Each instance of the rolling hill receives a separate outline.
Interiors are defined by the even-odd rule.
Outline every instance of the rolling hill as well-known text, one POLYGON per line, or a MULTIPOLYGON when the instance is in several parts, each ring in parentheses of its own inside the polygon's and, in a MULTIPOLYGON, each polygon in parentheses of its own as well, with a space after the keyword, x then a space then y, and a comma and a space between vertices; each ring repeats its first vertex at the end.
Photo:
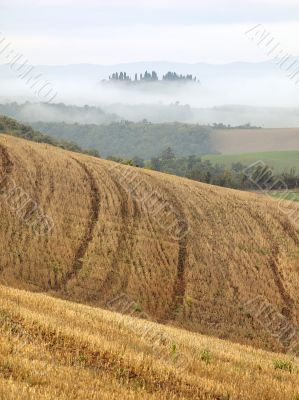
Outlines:
POLYGON ((286 351, 294 338, 277 336, 267 329, 247 306, 264 298, 297 330, 299 323, 298 307, 299 299, 298 259, 299 255, 299 232, 292 220, 286 216, 287 204, 284 210, 280 203, 251 194, 211 186, 172 176, 122 165, 53 147, 47 144, 38 144, 10 136, 0 135, 0 205, 0 256, 0 282, 12 287, 47 293, 53 296, 104 308, 114 303, 114 310, 128 313, 128 307, 118 306, 123 295, 141 317, 144 313, 154 321, 276 351, 286 351))
POLYGON ((271 353, 170 327, 113 312, 52 298, 46 295, 27 292, 0 286, 0 398, 7 400, 79 400, 83 399, 90 400, 135 400, 139 399, 150 400, 227 400, 231 399, 254 400, 297 400, 299 393, 299 361, 290 356, 271 353))

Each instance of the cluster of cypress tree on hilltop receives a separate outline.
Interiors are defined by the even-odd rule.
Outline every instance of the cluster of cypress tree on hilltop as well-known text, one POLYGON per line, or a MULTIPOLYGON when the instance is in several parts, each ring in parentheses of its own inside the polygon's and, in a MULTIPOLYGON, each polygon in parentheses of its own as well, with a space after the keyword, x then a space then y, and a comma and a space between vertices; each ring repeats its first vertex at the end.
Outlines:
POLYGON ((184 75, 169 71, 159 79, 158 75, 156 71, 148 72, 146 70, 144 74, 139 74, 135 73, 133 80, 126 72, 116 72, 109 76, 109 81, 116 81, 139 82, 145 82, 166 81, 173 81, 188 82, 192 81, 194 82, 198 82, 197 77, 190 74, 184 75))

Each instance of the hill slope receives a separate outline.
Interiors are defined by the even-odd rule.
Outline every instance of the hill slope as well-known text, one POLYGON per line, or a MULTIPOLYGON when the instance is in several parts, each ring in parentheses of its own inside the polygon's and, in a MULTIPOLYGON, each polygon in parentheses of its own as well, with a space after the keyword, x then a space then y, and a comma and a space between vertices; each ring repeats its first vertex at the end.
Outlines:
POLYGON ((100 400, 139 399, 176 400, 180 399, 213 400, 241 399, 246 400, 297 400, 299 393, 299 362, 291 357, 266 352, 199 335, 103 310, 51 298, 44 295, 0 287, 0 398, 8 400, 62 400, 73 399, 100 400))
POLYGON ((264 298, 296 329, 299 325, 299 279, 298 274, 299 234, 292 222, 280 211, 275 200, 266 200, 257 196, 202 184, 188 180, 125 166, 52 147, 46 144, 38 144, 8 136, 0 136, 0 205, 0 252, 1 256, 0 273, 1 282, 14 287, 47 292, 55 296, 102 307, 112 306, 118 311, 144 313, 154 320, 237 341, 275 350, 287 350, 292 338, 275 334, 256 317, 255 312, 249 312, 246 303, 264 298), (119 301, 125 294, 126 305, 119 301))

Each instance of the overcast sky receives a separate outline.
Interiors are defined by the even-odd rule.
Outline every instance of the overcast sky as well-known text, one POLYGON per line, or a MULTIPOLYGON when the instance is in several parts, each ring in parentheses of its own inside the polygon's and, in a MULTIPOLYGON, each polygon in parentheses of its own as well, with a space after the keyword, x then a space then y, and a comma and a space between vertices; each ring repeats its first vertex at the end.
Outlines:
POLYGON ((28 58, 32 64, 66 64, 79 63, 110 64, 140 61, 162 61, 223 63, 237 61, 259 61, 268 59, 266 53, 249 40, 243 33, 257 24, 263 24, 283 47, 292 54, 298 56, 299 52, 298 30, 299 26, 299 0, 179 0, 103 0, 0 0, 0 33, 13 43, 14 48, 28 58))

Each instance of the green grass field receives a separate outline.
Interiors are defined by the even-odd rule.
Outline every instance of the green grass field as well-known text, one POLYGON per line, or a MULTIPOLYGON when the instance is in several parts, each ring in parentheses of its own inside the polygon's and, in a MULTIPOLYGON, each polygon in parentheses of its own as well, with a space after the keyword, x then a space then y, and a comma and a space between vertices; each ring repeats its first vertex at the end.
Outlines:
POLYGON ((278 199, 282 199, 288 201, 292 201, 299 202, 299 192, 291 191, 287 192, 287 194, 284 190, 283 192, 278 191, 274 191, 272 192, 268 192, 271 196, 278 199))
POLYGON ((206 160, 210 160, 214 164, 218 164, 225 165, 230 168, 233 163, 239 162, 245 165, 249 165, 258 161, 262 161, 266 164, 270 166, 277 174, 287 169, 288 170, 294 166, 299 173, 299 151, 282 151, 280 152, 265 152, 247 153, 228 155, 206 155, 201 158, 206 160))

